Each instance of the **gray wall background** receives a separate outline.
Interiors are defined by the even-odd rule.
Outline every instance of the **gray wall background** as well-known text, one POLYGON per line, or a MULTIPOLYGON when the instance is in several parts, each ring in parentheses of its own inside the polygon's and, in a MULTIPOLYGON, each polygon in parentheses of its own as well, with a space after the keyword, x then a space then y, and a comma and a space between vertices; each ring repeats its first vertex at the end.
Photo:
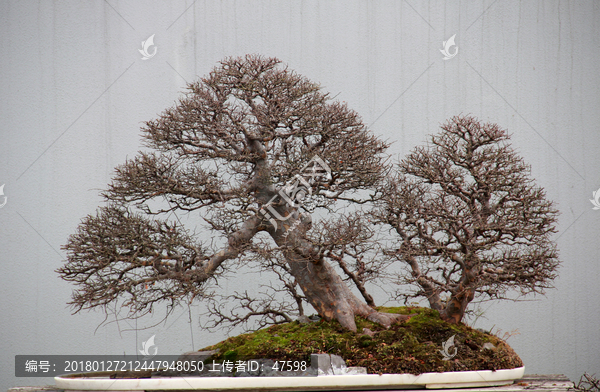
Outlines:
MULTIPOLYGON (((5 184, 6 205, 0 211, 0 390, 19 385, 52 383, 52 379, 14 378, 14 356, 18 354, 135 354, 144 340, 155 334, 159 353, 180 353, 220 341, 225 333, 209 334, 198 326, 199 306, 180 310, 165 323, 146 329, 154 320, 102 323, 104 315, 94 312, 72 315, 66 305, 72 288, 53 273, 64 261, 62 246, 84 216, 94 212, 101 201, 97 193, 109 182, 115 166, 134 156, 140 147, 139 126, 173 104, 187 82, 206 74, 224 57, 256 53, 278 57, 298 72, 322 84, 323 88, 359 112, 377 135, 394 142, 389 152, 402 157, 449 117, 465 112, 499 124, 513 133, 512 143, 532 167, 532 175, 562 211, 557 238, 563 263, 555 291, 520 303, 484 303, 485 314, 475 326, 520 332, 508 341, 523 358, 527 373, 564 373, 574 381, 584 372, 600 372, 600 262, 600 212, 588 201, 600 184, 600 2, 488 0, 482 1, 182 1, 0 1, 0 6, 0 185, 5 184), (145 62, 137 49, 153 33, 158 53, 145 62), (455 34, 459 52, 453 59, 443 61, 442 42, 455 34)), ((241 283, 233 281, 223 287, 225 291, 241 283)))

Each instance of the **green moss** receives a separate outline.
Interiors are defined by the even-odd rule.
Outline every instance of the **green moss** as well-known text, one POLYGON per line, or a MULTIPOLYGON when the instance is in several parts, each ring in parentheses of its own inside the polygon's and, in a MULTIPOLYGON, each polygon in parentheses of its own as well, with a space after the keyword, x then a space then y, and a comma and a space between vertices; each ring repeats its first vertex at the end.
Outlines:
POLYGON ((339 355, 345 359, 348 366, 365 366, 369 373, 410 373, 417 374, 429 372, 476 370, 493 370, 520 367, 522 363, 519 357, 504 341, 493 335, 486 334, 462 324, 452 325, 442 320, 438 312, 427 308, 405 307, 377 308, 381 312, 407 314, 415 314, 407 322, 392 325, 389 330, 357 316, 356 321, 358 332, 356 333, 343 329, 337 321, 321 321, 317 323, 303 324, 295 322, 273 326, 251 333, 233 337, 201 350, 213 350, 218 349, 219 353, 212 357, 216 360, 235 360, 239 358, 267 358, 275 360, 309 360, 312 353, 326 353, 339 355), (453 335, 457 354, 452 359, 444 361, 444 356, 440 352, 443 348, 443 343, 453 335), (369 336, 362 333, 363 328, 367 328, 374 332, 374 336, 369 336), (484 343, 493 343, 495 349, 483 349, 484 343))

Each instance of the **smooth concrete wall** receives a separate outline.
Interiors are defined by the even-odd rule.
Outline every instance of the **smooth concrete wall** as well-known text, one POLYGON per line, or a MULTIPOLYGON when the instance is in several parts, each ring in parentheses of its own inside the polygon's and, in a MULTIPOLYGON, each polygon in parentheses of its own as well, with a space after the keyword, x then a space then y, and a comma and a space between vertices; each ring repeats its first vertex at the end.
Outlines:
MULTIPOLYGON (((139 126, 173 104, 187 82, 206 74, 224 57, 256 53, 278 57, 360 113, 375 133, 393 142, 389 152, 400 158, 453 115, 469 113, 507 128, 518 151, 531 164, 533 176, 561 211, 557 240, 563 264, 554 291, 526 302, 482 304, 485 313, 475 326, 519 333, 508 340, 524 360, 528 373, 563 373, 574 379, 600 370, 600 262, 600 210, 594 210, 589 200, 600 185, 600 3, 593 1, 347 1, 104 1, 0 1, 0 185, 5 184, 6 205, 0 209, 0 391, 12 386, 43 384, 53 380, 14 377, 15 354, 135 354, 144 340, 155 334, 159 351, 173 353, 197 349, 220 340, 225 333, 210 334, 198 325, 199 306, 178 310, 168 321, 146 329, 154 320, 106 322, 98 311, 72 315, 66 305, 73 287, 59 279, 54 271, 64 262, 62 246, 84 216, 93 212, 101 202, 98 192, 108 184, 115 166, 134 156, 140 147, 139 126), (153 34, 157 55, 142 61, 138 48, 153 34), (443 61, 442 42, 454 35, 459 54, 443 61)), ((239 282, 224 283, 224 290, 233 290, 239 282)))

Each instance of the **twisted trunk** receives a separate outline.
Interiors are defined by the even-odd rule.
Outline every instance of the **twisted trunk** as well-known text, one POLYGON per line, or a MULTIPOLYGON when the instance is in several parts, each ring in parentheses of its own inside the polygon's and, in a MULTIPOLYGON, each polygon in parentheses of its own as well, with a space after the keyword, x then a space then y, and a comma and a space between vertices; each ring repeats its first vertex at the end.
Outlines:
POLYGON ((282 248, 292 274, 295 278, 309 303, 313 306, 320 316, 326 320, 338 320, 343 327, 355 332, 357 331, 355 316, 359 316, 389 328, 392 323, 408 320, 411 316, 384 313, 380 313, 355 296, 347 285, 327 261, 323 257, 319 249, 305 239, 304 235, 310 224, 310 219, 303 220, 297 215, 297 211, 288 211, 283 213, 286 217, 292 213, 291 218, 270 233, 275 242, 282 248))
POLYGON ((320 316, 326 320, 338 320, 342 326, 352 331, 356 332, 355 316, 360 316, 387 327, 396 322, 407 320, 410 316, 382 313, 378 312, 356 297, 337 273, 324 259, 320 249, 308 241, 305 234, 312 224, 310 217, 300 213, 298 208, 282 201, 272 203, 272 199, 277 193, 271 183, 271 178, 264 145, 257 140, 251 140, 250 145, 251 149, 258 157, 250 189, 255 192, 257 199, 263 207, 270 203, 268 217, 263 222, 263 226, 283 252, 292 274, 295 278, 309 303, 313 306, 320 316))
POLYGON ((354 317, 359 316, 388 327, 394 322, 406 320, 408 316, 380 313, 360 300, 354 295, 336 272, 325 260, 315 263, 294 251, 285 251, 286 258, 292 273, 296 279, 310 304, 316 309, 320 316, 327 320, 337 319, 342 326, 352 331, 357 331, 354 317))
POLYGON ((450 323, 455 324, 460 323, 465 313, 468 304, 474 299, 475 291, 471 288, 471 284, 475 278, 475 274, 472 268, 466 268, 463 272, 463 276, 457 288, 452 293, 445 307, 440 313, 441 318, 450 323))

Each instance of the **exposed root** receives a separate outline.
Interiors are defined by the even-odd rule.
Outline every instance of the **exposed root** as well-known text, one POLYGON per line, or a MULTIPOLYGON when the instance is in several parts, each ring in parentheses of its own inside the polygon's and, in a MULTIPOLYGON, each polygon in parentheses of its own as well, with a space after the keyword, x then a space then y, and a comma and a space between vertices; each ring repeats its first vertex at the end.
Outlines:
POLYGON ((335 312, 335 319, 337 319, 343 327, 354 332, 357 332, 357 328, 354 317, 354 313, 347 311, 342 311, 338 309, 335 312))
POLYGON ((374 311, 366 317, 368 320, 388 328, 395 323, 405 322, 415 315, 407 315, 384 313, 374 311))
POLYGON ((362 311, 353 313, 345 312, 338 310, 335 312, 334 316, 326 319, 335 319, 346 329, 357 332, 357 327, 354 319, 354 315, 363 317, 370 321, 380 325, 386 328, 390 328, 392 324, 404 322, 414 316, 413 314, 409 315, 405 315, 379 312, 369 308, 369 311, 362 311))

